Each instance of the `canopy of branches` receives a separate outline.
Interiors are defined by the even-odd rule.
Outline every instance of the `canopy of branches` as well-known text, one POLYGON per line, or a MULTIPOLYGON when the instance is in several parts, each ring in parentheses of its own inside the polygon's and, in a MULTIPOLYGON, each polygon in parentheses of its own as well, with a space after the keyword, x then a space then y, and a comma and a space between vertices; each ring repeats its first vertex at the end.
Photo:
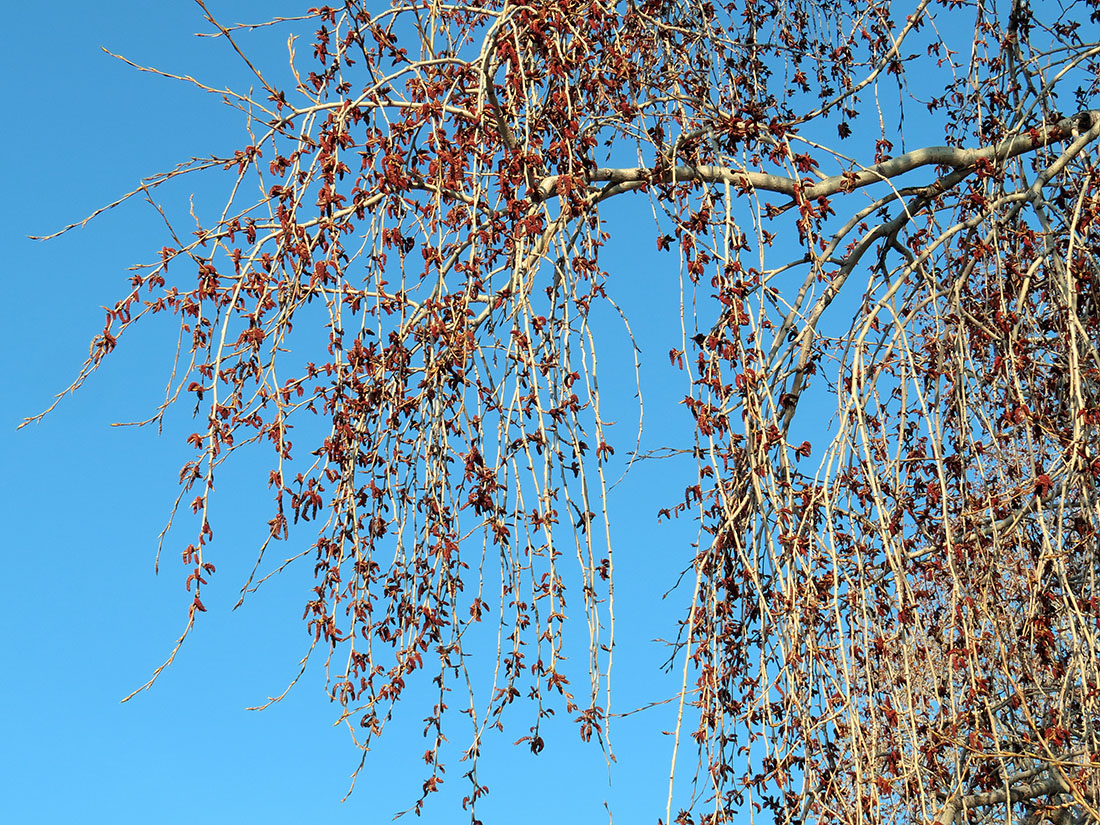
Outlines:
POLYGON ((671 747, 698 754, 698 771, 653 819, 690 823, 741 821, 752 811, 780 822, 1095 822, 1100 815, 1100 277, 1098 258, 1100 110, 1091 108, 1100 73, 1100 3, 1011 0, 497 0, 348 2, 260 24, 208 23, 254 74, 252 92, 207 88, 241 113, 242 145, 143 181, 143 195, 205 169, 226 179, 226 205, 191 235, 163 213, 173 239, 108 312, 75 390, 139 321, 179 323, 185 346, 164 364, 173 388, 154 420, 178 402, 198 411, 179 504, 197 514, 197 535, 183 550, 192 626, 217 560, 208 510, 217 469, 250 443, 269 450, 272 509, 251 590, 278 558, 302 557, 317 579, 303 617, 345 722, 365 749, 398 712, 429 720, 423 806, 459 742, 472 808, 486 791, 473 768, 487 730, 512 724, 536 754, 544 745, 539 722, 555 709, 575 719, 581 738, 614 750, 606 682, 614 648, 614 531, 605 500, 636 439, 609 431, 595 371, 605 326, 591 321, 637 284, 601 251, 616 232, 653 251, 653 278, 679 279, 683 296, 675 339, 641 342, 683 380, 681 404, 657 415, 683 419, 690 477, 669 476, 666 516, 695 521, 701 540, 678 548, 691 607, 667 629, 684 687, 674 696, 680 719, 671 747), (285 85, 249 55, 249 34, 260 25, 286 27, 292 73, 285 85), (618 226, 607 205, 626 200, 650 218, 618 226), (457 700, 470 720, 451 730, 442 709, 457 700), (406 683, 435 681, 424 707, 406 683), (565 653, 586 635, 588 657, 565 653))

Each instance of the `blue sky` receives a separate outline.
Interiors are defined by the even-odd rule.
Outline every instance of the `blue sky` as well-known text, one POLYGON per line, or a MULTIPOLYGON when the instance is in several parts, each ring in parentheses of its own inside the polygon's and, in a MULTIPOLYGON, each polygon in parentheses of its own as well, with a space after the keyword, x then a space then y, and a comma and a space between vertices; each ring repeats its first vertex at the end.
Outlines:
MULTIPOLYGON (((44 244, 26 236, 52 232, 132 189, 138 180, 194 155, 229 152, 238 145, 233 120, 215 100, 185 85, 134 71, 100 49, 219 85, 248 83, 238 60, 219 42, 190 36, 206 28, 197 7, 187 2, 60 2, 9 8, 4 67, 10 121, 3 133, 7 193, 3 206, 5 373, 0 436, 7 567, 0 610, 6 678, 1 681, 0 820, 16 823, 383 822, 415 800, 421 779, 419 717, 394 726, 369 761, 352 798, 340 803, 359 758, 312 669, 283 702, 260 714, 244 709, 282 691, 308 641, 300 616, 310 586, 306 577, 287 574, 232 612, 267 521, 264 467, 243 465, 219 479, 217 581, 204 595, 209 610, 173 665, 150 691, 120 705, 167 655, 186 618, 185 573, 176 561, 186 533, 169 540, 159 576, 153 571, 156 541, 175 495, 189 419, 184 409, 170 417, 164 433, 110 424, 147 418, 161 397, 175 336, 170 324, 148 327, 124 343, 85 387, 41 423, 15 433, 19 421, 42 410, 74 376, 107 305, 121 296, 128 266, 149 260, 165 241, 158 216, 138 201, 104 215, 89 227, 44 244)), ((539 758, 512 744, 531 724, 522 710, 513 716, 514 728, 488 742, 480 776, 493 789, 480 813, 487 823, 521 816, 531 825, 561 821, 605 822, 604 799, 619 821, 653 821, 664 810, 670 741, 655 731, 672 726, 667 708, 618 722, 615 783, 609 787, 602 752, 581 744, 571 724, 556 732, 539 758)), ((676 610, 659 601, 672 576, 688 562, 690 537, 673 526, 655 530, 657 507, 676 502, 676 489, 655 495, 651 479, 667 470, 657 463, 616 490, 619 567, 616 698, 620 712, 652 690, 666 652, 648 639, 671 634, 676 610)), ((668 320, 677 298, 675 258, 668 254, 661 279, 648 231, 642 244, 625 233, 613 254, 631 286, 619 295, 640 337, 668 320)), ((461 822, 462 765, 451 764, 448 784, 422 821, 461 822)), ((295 7, 292 2, 218 2, 210 5, 225 20, 259 20, 295 7)), ((685 389, 668 381, 668 344, 643 353, 648 370, 666 365, 648 411, 685 389)), ((185 221, 186 197, 193 192, 200 207, 209 195, 198 180, 169 196, 185 221)), ((283 67, 282 35, 254 41, 283 67)), ((633 441, 634 421, 624 421, 617 437, 624 449, 633 441)))

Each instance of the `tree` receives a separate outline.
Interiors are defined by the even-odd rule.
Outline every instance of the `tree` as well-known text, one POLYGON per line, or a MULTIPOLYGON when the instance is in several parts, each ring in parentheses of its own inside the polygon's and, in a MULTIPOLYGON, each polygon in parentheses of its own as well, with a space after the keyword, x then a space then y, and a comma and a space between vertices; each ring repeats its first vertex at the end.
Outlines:
POLYGON ((176 507, 191 505, 197 535, 183 550, 191 629, 216 566, 209 507, 219 467, 254 444, 271 450, 272 515, 256 569, 273 543, 308 540, 317 586, 303 616, 333 698, 363 749, 384 732, 417 677, 434 680, 423 804, 443 779, 448 703, 465 694, 473 727, 464 755, 470 810, 487 790, 475 771, 483 734, 525 701, 534 722, 520 740, 539 753, 544 718, 564 709, 585 740, 606 741, 614 569, 606 502, 616 458, 595 375, 601 328, 591 320, 631 286, 600 253, 612 232, 627 231, 680 263, 683 334, 668 348, 669 367, 686 375, 692 441, 670 448, 695 463, 658 517, 696 520, 702 540, 682 551, 691 607, 669 631, 682 689, 670 699, 680 707, 673 748, 698 750, 696 789, 684 809, 654 813, 665 821, 718 823, 763 810, 776 821, 1086 822, 1100 820, 1100 445, 1100 279, 1095 258, 1100 110, 1088 107, 1100 76, 1099 3, 920 2, 904 9, 869 0, 546 2, 343 4, 265 23, 313 33, 309 57, 291 50, 292 83, 283 89, 247 55, 248 25, 224 25, 198 1, 217 35, 249 65, 257 86, 248 93, 207 88, 243 114, 246 137, 232 155, 194 160, 142 182, 135 196, 208 169, 227 176, 226 207, 187 235, 162 211, 174 239, 112 307, 71 390, 78 389, 140 318, 176 318, 184 345, 168 364, 172 390, 149 424, 179 403, 194 404, 198 424, 176 507), (617 227, 607 210, 623 198, 649 202, 652 224, 617 227), (584 688, 563 655, 575 621, 589 634, 584 688), (826 394, 834 399, 834 421, 798 444, 794 432, 813 430, 826 394), (496 645, 489 668, 469 655, 496 645))

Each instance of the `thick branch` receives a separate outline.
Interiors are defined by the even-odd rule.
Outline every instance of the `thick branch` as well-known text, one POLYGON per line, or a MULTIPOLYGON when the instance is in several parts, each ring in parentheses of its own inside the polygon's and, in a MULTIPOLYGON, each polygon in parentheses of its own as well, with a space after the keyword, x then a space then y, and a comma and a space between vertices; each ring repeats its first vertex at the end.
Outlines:
MULTIPOLYGON (((1055 794, 1072 794, 1075 788, 1058 772, 1045 780, 1029 784, 1015 785, 1008 789, 974 794, 951 800, 938 815, 935 821, 937 825, 950 825, 961 811, 972 808, 1003 804, 1008 802, 1013 804, 1055 794)), ((1079 788, 1089 800, 1090 804, 1095 802, 1096 793, 1088 790, 1079 788)))
MULTIPOLYGON (((1024 133, 1007 138, 996 145, 972 149, 943 146, 925 147, 879 163, 861 171, 832 176, 814 184, 783 176, 713 165, 680 165, 661 171, 644 168, 598 168, 589 177, 587 183, 610 183, 606 195, 650 185, 692 181, 728 183, 743 189, 756 189, 774 192, 792 197, 801 189, 803 197, 810 199, 852 190, 896 177, 923 166, 944 166, 959 170, 972 168, 982 159, 998 163, 1075 136, 1100 122, 1100 110, 1087 110, 1051 125, 1031 129, 1024 133)), ((537 200, 543 200, 557 194, 561 176, 551 176, 541 180, 532 195, 537 200)))

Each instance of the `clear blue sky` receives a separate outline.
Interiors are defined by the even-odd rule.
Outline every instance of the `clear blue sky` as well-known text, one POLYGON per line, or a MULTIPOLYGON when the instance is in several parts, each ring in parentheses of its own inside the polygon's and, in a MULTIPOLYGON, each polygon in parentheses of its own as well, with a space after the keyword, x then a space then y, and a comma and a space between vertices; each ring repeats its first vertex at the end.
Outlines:
MULTIPOLYGON (((3 201, 4 300, 0 499, 5 524, 2 626, 4 677, 0 682, 0 821, 15 823, 225 823, 384 822, 414 800, 422 779, 419 717, 392 728, 380 749, 371 754, 354 796, 340 803, 359 755, 321 691, 321 673, 312 669, 284 702, 261 714, 244 710, 283 690, 308 642, 300 617, 310 584, 300 575, 277 580, 235 613, 231 611, 268 517, 262 467, 244 465, 219 479, 217 581, 204 595, 209 609, 175 663, 152 689, 123 706, 120 699, 144 682, 169 651, 184 622, 188 601, 178 555, 184 534, 169 542, 159 577, 152 571, 156 539, 174 498, 188 420, 180 409, 160 438, 153 430, 109 426, 148 417, 161 396, 174 337, 170 324, 148 328, 122 345, 88 384, 40 424, 14 432, 21 419, 38 412, 73 378, 108 305, 121 296, 128 266, 149 260, 165 241, 154 210, 136 201, 55 242, 31 242, 27 235, 53 232, 129 190, 138 180, 194 155, 225 154, 240 145, 224 106, 187 86, 138 72, 101 52, 102 48, 216 85, 248 84, 239 62, 222 43, 190 36, 207 27, 191 2, 57 2, 13 5, 5 12, 6 43, 2 56, 8 112, 2 136, 6 195, 3 201)), ((610 788, 599 748, 581 745, 572 724, 556 732, 538 759, 511 743, 527 732, 530 717, 522 708, 511 718, 516 727, 487 742, 480 777, 493 788, 480 813, 486 822, 606 822, 605 798, 618 822, 652 822, 664 810, 670 740, 652 732, 672 726, 667 709, 619 721, 615 745, 619 763, 610 788)), ((689 562, 689 538, 676 525, 656 530, 656 508, 676 502, 676 487, 656 496, 651 482, 664 471, 657 463, 617 491, 618 638, 616 684, 618 711, 662 694, 653 685, 666 652, 649 638, 673 635, 676 610, 659 601, 673 574, 689 562)), ((620 232, 615 260, 625 287, 617 293, 641 336, 677 305, 675 256, 657 267, 649 230, 641 240, 620 232)), ((455 798, 465 792, 461 764, 451 763, 447 784, 421 821, 462 822, 455 798)), ((209 6, 226 21, 259 20, 296 8, 292 2, 212 2, 209 6)), ((656 418, 661 395, 681 398, 686 388, 669 382, 666 339, 645 351, 647 369, 665 368, 647 409, 656 418)), ((285 35, 254 41, 282 67, 285 35)), ((625 420, 617 432, 621 452, 631 445, 636 422, 625 420)), ((204 198, 197 181, 175 196, 204 198)))

